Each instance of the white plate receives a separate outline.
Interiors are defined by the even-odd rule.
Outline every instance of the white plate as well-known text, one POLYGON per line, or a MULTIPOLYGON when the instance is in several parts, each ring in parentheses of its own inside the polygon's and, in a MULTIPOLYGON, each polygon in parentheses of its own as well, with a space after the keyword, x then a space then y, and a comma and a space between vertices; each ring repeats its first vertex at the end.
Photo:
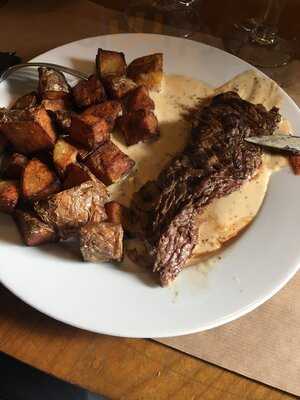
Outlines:
MULTIPOLYGON (((165 337, 191 333, 215 327, 240 317, 266 301, 288 282, 297 271, 300 259, 299 233, 300 219, 299 201, 300 195, 300 179, 287 170, 283 170, 272 177, 266 200, 258 217, 244 235, 227 249, 223 258, 206 275, 194 269, 186 270, 181 274, 173 287, 164 289, 145 282, 144 275, 124 272, 117 267, 109 264, 94 265, 81 262, 72 254, 72 250, 65 250, 56 244, 37 248, 28 248, 22 245, 17 231, 9 216, 0 216, 0 278, 2 283, 25 302, 46 314, 74 326, 101 333, 132 337, 165 337)), ((128 60, 153 52, 163 52, 165 57, 165 69, 167 73, 184 74, 204 81, 213 86, 220 85, 239 73, 249 69, 249 65, 227 53, 199 43, 178 38, 155 35, 123 34, 90 38, 75 42, 52 50, 34 59, 34 61, 47 61, 78 68, 86 72, 91 72, 97 47, 125 51, 128 60)), ((20 90, 23 94, 34 82, 26 81, 27 89, 17 84, 15 79, 0 86, 0 105, 7 105, 20 90)), ((300 112, 294 102, 285 93, 282 113, 290 120, 296 131, 300 132, 300 112)))

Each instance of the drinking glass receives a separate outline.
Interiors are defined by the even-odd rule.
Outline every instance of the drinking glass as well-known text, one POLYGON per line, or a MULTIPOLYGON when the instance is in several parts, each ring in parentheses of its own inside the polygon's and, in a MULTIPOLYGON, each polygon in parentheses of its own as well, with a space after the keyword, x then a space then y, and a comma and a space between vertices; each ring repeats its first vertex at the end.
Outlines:
POLYGON ((131 0, 125 10, 124 9, 126 19, 127 29, 132 32, 141 32, 164 33, 185 37, 191 37, 193 33, 199 30, 199 3, 203 0, 131 0))
POLYGON ((225 47, 233 53, 251 64, 261 67, 276 67, 285 65, 291 60, 292 52, 290 42, 280 37, 278 31, 279 19, 286 2, 283 0, 264 0, 264 8, 262 14, 256 18, 245 21, 244 23, 235 25, 234 30, 224 41, 225 47))

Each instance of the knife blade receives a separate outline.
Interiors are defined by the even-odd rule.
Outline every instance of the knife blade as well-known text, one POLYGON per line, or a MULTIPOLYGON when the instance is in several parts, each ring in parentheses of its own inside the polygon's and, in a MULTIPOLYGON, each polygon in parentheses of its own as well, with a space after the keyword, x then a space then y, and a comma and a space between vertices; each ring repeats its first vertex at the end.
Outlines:
POLYGON ((275 135, 255 137, 251 137, 245 138, 247 142, 261 146, 271 148, 296 154, 296 153, 300 153, 300 137, 295 136, 291 135, 281 134, 277 134, 275 135))

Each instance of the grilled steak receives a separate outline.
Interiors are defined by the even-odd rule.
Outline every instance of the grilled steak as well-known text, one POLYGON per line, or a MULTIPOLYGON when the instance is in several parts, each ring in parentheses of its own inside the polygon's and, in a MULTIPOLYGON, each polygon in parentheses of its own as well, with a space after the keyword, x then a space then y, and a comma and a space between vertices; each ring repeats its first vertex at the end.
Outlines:
POLYGON ((155 182, 148 182, 136 195, 132 205, 132 210, 146 221, 143 225, 141 235, 149 248, 152 259, 153 271, 159 272, 162 286, 169 284, 180 273, 198 241, 199 226, 197 222, 199 215, 212 200, 226 196, 240 188, 243 183, 255 176, 262 162, 262 150, 256 146, 248 143, 243 139, 250 136, 271 135, 280 121, 280 117, 277 107, 268 111, 261 105, 254 105, 241 99, 237 93, 227 92, 214 97, 208 106, 201 109, 196 117, 189 141, 183 152, 177 156, 164 168, 155 182))

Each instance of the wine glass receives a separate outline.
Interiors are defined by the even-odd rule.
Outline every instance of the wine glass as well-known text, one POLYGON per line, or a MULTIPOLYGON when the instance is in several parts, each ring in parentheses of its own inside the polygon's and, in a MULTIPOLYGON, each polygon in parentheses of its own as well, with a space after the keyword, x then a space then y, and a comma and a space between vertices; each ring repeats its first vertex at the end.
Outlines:
POLYGON ((241 24, 236 24, 233 31, 224 39, 225 47, 234 54, 254 65, 261 67, 276 67, 285 65, 292 59, 292 50, 289 42, 278 35, 278 26, 281 13, 285 4, 285 0, 264 0, 264 9, 261 15, 256 18, 250 19, 241 24))
POLYGON ((125 10, 124 9, 126 19, 127 29, 132 32, 141 32, 164 33, 185 37, 191 37, 196 30, 199 31, 199 3, 203 0, 131 0, 125 10))

